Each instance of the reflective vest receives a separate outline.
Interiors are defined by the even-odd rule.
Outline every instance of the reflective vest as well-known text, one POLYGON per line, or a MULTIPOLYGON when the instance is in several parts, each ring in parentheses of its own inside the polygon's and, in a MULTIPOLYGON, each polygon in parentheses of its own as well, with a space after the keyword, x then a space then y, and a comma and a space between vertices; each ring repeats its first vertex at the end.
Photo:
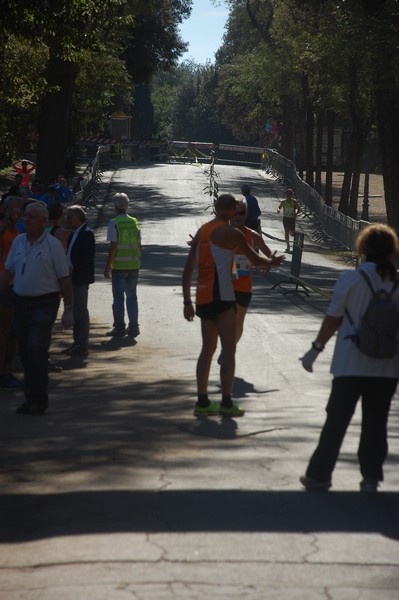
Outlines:
POLYGON ((137 219, 128 215, 119 215, 113 219, 117 233, 117 249, 115 257, 112 264, 112 269, 117 270, 136 270, 140 269, 140 258, 141 254, 140 247, 140 227, 137 219))

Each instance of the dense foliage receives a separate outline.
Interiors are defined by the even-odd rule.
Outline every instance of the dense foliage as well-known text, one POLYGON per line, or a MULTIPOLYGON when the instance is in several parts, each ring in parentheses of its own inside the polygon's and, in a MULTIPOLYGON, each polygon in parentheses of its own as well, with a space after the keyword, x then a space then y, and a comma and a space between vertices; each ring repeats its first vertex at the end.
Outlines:
POLYGON ((181 67, 168 82, 158 77, 153 92, 155 103, 165 91, 156 111, 161 125, 169 135, 197 139, 199 130, 209 140, 217 139, 222 128, 241 143, 276 146, 289 158, 294 159, 309 184, 321 191, 321 170, 326 170, 325 200, 330 205, 332 197, 332 170, 334 164, 344 170, 340 211, 358 218, 359 175, 365 167, 365 155, 369 153, 370 139, 378 136, 389 224, 399 228, 399 148, 397 143, 399 127, 399 3, 395 0, 229 0, 224 0, 229 7, 229 16, 225 34, 214 65, 181 67), (334 127, 346 130, 349 134, 340 163, 334 155, 334 127), (212 113, 209 128, 201 129, 198 117, 204 104, 212 113), (323 142, 327 137, 327 154, 322 156, 323 142), (212 82, 208 90, 204 83, 205 79, 212 82))
POLYGON ((130 114, 136 110, 145 117, 136 120, 135 136, 144 137, 154 134, 152 119, 154 114, 156 134, 193 140, 277 146, 288 157, 294 159, 309 184, 321 190, 321 170, 326 169, 325 201, 331 204, 334 155, 334 127, 340 127, 349 132, 341 167, 345 170, 339 210, 354 217, 358 216, 359 179, 371 137, 378 137, 389 223, 399 228, 399 52, 399 3, 395 0, 215 0, 214 5, 224 2, 230 8, 227 26, 214 64, 176 63, 186 46, 179 36, 178 24, 191 13, 191 0, 0 0, 2 18, 0 26, 0 164, 7 164, 18 154, 38 142, 38 172, 47 181, 73 164, 73 152, 77 136, 102 134, 108 113, 119 109, 130 114), (322 141, 327 138, 327 154, 322 156, 322 141))
POLYGON ((1 3, 0 53, 0 164, 8 164, 13 157, 34 144, 38 137, 38 174, 46 181, 65 170, 73 157, 76 136, 81 133, 97 134, 103 129, 106 116, 115 109, 130 112, 135 84, 147 83, 158 68, 170 68, 186 47, 178 32, 178 24, 190 14, 192 0, 165 0, 161 3, 149 0, 5 0, 1 3))

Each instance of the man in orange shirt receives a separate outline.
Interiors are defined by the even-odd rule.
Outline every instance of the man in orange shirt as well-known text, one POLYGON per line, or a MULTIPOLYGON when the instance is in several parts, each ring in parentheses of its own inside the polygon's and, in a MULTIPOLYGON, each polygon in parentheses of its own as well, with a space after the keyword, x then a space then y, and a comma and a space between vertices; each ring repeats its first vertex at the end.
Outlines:
MULTIPOLYGON (((17 347, 16 335, 13 324, 14 313, 12 303, 12 285, 9 285, 4 292, 0 294, 0 388, 15 389, 22 389, 22 384, 12 373, 17 347)), ((5 262, 13 241, 21 232, 15 227, 22 214, 22 199, 15 196, 8 196, 4 202, 4 218, 0 220, 0 272, 3 272, 5 262)))

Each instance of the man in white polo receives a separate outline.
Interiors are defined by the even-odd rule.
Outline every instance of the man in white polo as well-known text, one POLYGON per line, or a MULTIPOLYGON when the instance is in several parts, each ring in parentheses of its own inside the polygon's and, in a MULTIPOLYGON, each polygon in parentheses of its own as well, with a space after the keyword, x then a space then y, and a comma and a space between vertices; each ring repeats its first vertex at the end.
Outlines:
POLYGON ((45 232, 48 216, 48 209, 40 202, 33 202, 27 205, 24 215, 25 233, 20 235, 14 240, 5 263, 5 268, 0 277, 0 293, 14 277, 14 297, 15 323, 20 356, 24 371, 24 390, 26 402, 16 409, 18 414, 40 415, 44 413, 48 407, 48 357, 53 325, 56 318, 60 302, 60 293, 64 299, 64 313, 62 319, 65 328, 73 325, 72 298, 72 286, 64 250, 59 240, 45 232))

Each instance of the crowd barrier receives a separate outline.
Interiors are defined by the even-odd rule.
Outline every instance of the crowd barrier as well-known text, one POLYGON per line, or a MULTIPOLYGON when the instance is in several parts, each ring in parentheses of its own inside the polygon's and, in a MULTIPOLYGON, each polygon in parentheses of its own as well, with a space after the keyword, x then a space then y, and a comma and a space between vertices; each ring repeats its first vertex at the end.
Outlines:
POLYGON ((96 182, 98 178, 100 170, 110 166, 111 161, 110 152, 110 146, 99 146, 92 162, 88 164, 79 181, 79 189, 74 192, 74 204, 82 204, 92 191, 93 186, 96 182))
POLYGON ((311 187, 298 176, 296 169, 295 164, 281 155, 273 149, 267 149, 269 163, 273 170, 281 174, 284 179, 295 191, 296 196, 301 205, 305 205, 318 219, 327 235, 333 238, 350 250, 355 250, 356 239, 360 231, 369 224, 365 221, 352 219, 351 217, 345 215, 334 208, 326 205, 323 199, 316 190, 311 187))

